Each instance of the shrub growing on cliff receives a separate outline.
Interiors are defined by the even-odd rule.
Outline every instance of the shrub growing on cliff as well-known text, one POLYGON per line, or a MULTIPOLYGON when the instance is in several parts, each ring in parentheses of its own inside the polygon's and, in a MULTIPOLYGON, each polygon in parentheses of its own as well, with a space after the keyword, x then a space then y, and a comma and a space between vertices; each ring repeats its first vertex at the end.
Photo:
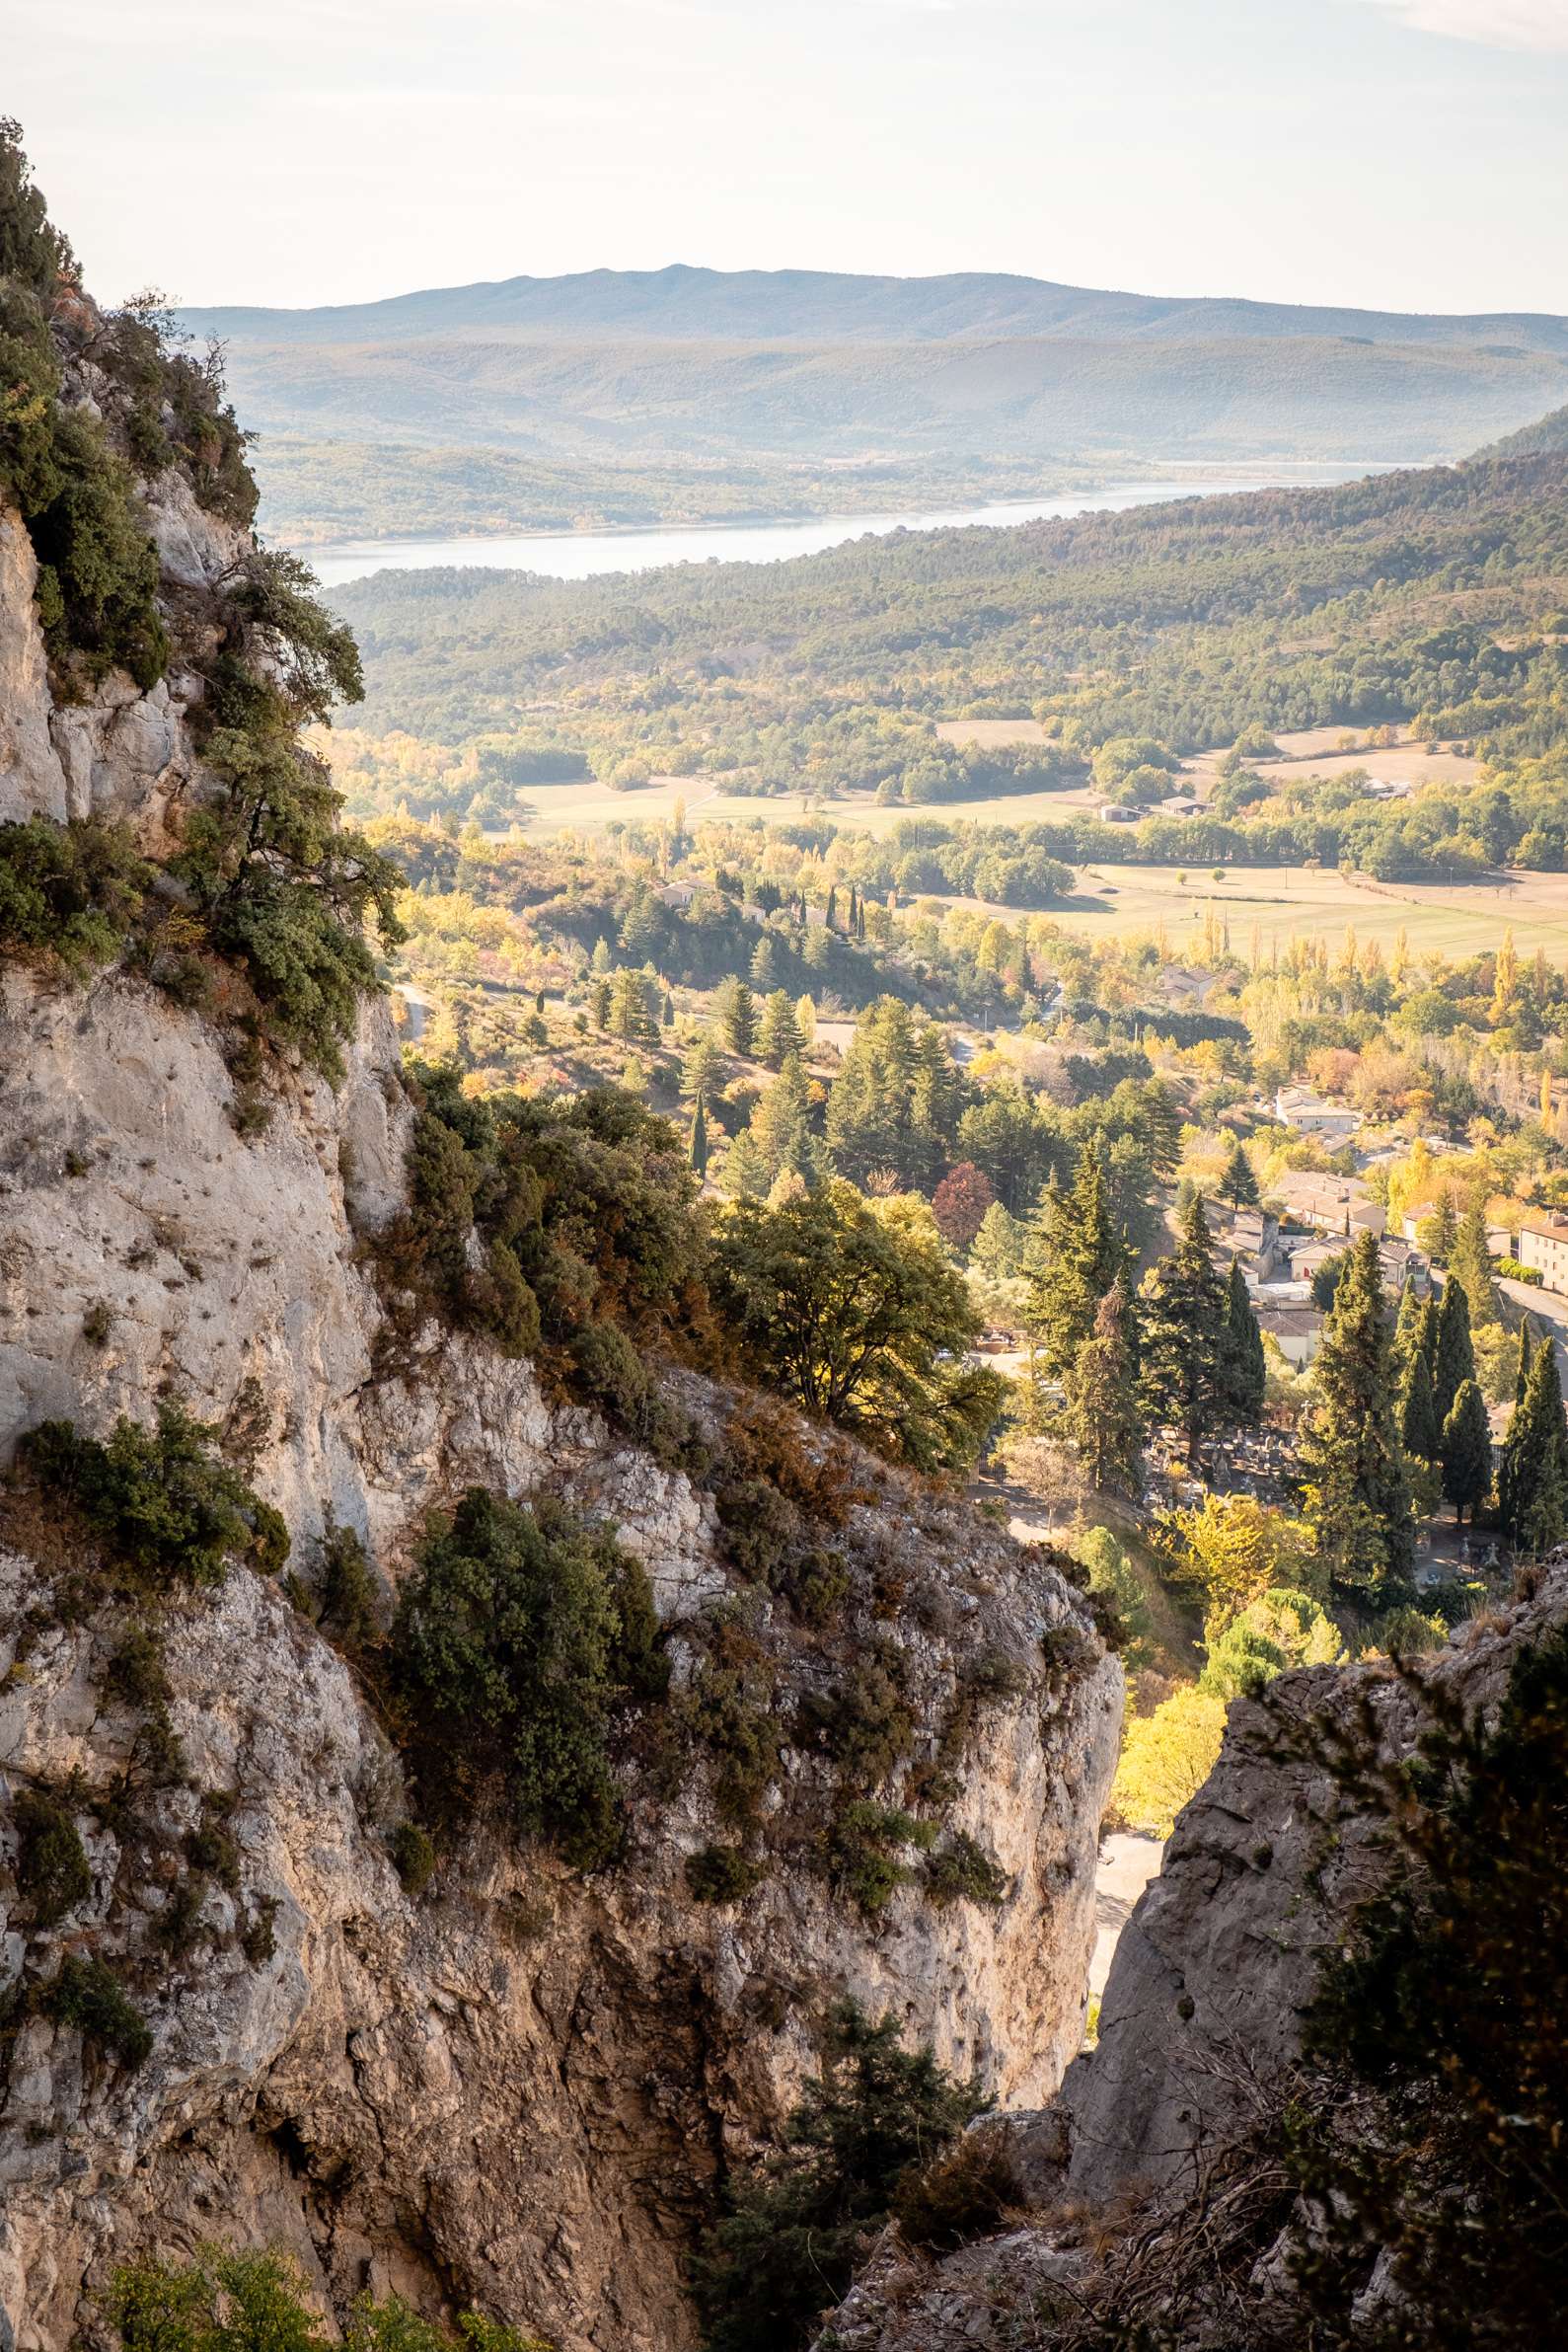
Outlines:
POLYGON ((68 1809, 43 1791, 24 1790, 15 1800, 14 1819, 18 1840, 17 1879, 30 1904, 36 1927, 49 1928, 89 1898, 92 1892, 92 1876, 82 1842, 68 1809))
POLYGON ((212 949, 245 971, 268 1034, 332 1078, 341 1074, 341 1043, 353 1030, 359 999, 377 986, 375 963, 362 930, 372 918, 385 946, 403 938, 395 908, 402 873, 359 835, 336 824, 341 801, 323 769, 297 740, 295 730, 303 716, 272 686, 242 693, 230 685, 237 722, 217 725, 202 750, 220 791, 190 811, 174 869, 190 889, 212 949))
POLYGON ((949 2146, 984 2104, 975 2090, 952 2084, 928 2049, 904 2050, 894 2018, 872 2023, 852 2005, 844 2005, 831 2019, 821 2067, 784 2128, 781 2145, 734 2196, 732 2210, 709 2234, 693 2270, 707 2352, 791 2352, 810 2341, 818 2316, 843 2297, 859 2258, 906 2186, 949 2146))
POLYGON ((696 1186, 675 1131, 630 1097, 602 1088, 560 1103, 509 1095, 470 1100, 454 1069, 414 1062, 409 1073, 417 1112, 408 1157, 410 1210, 383 1238, 376 1252, 385 1278, 457 1326, 484 1330, 510 1354, 545 1348, 552 1367, 617 1418, 665 1444, 679 1434, 662 1424, 646 1369, 634 1347, 616 1345, 615 1326, 643 1339, 706 1315, 701 1235, 693 1211, 696 1186))
POLYGON ((152 875, 124 827, 96 820, 60 825, 37 816, 24 821, 0 824, 0 958, 13 958, 80 976, 114 957, 142 905, 152 875))
POLYGON ((43 1489, 76 1512, 101 1547, 104 1564, 153 1587, 220 1584, 230 1559, 245 1560, 263 1573, 275 1572, 287 1557, 289 1541, 283 1520, 214 1451, 215 1431, 196 1422, 178 1405, 165 1404, 151 1432, 121 1418, 106 1444, 80 1435, 70 1421, 45 1421, 27 1436, 18 1452, 23 1465, 43 1489))
POLYGON ((84 2038, 117 2060, 127 2071, 136 2069, 152 2051, 152 2031, 110 1968, 98 1958, 67 1954, 43 1996, 43 2008, 57 2023, 80 2031, 84 2038))
POLYGON ((365 2294, 354 2303, 342 2335, 309 2308, 305 2281, 290 2256, 265 2250, 209 2248, 193 2261, 176 2264, 149 2259, 116 2269, 104 2306, 124 2352, 325 2352, 341 2341, 353 2352, 550 2352, 543 2340, 470 2312, 460 2315, 455 2332, 421 2316, 395 2295, 382 2301, 365 2294))
POLYGON ((391 1672, 404 1714, 405 1736, 428 1794, 462 1813, 478 1802, 486 1780, 495 1783, 514 1828, 549 1841, 571 1862, 586 1869, 608 1861, 620 1841, 620 1822, 609 1745, 618 1709, 661 1695, 666 1677, 646 1574, 603 1530, 590 1528, 548 1497, 528 1509, 475 1487, 465 1495, 449 1524, 437 1524, 422 1546, 393 1628, 391 1672))

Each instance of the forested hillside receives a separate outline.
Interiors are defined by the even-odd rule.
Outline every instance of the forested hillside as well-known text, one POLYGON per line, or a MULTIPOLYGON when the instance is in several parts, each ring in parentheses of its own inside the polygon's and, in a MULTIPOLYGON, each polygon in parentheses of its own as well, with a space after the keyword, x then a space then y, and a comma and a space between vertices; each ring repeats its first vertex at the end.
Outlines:
POLYGON ((499 732, 518 750, 586 753, 603 772, 618 759, 668 773, 719 773, 763 790, 903 787, 919 759, 935 765, 934 787, 903 797, 962 797, 944 778, 963 764, 933 733, 933 721, 957 718, 1038 719, 1051 739, 1026 761, 1027 776, 1073 778, 1081 752, 1116 735, 1155 736, 1176 753, 1232 743, 1247 726, 1368 725, 1442 714, 1437 732, 1498 737, 1537 750, 1553 735, 1564 661, 1554 623, 1568 599, 1568 460, 1547 458, 1400 473, 1307 493, 1268 492, 1014 528, 865 538, 823 555, 770 567, 695 567, 568 584, 481 569, 382 574, 336 591, 366 656, 366 731, 400 730, 453 746, 499 732))

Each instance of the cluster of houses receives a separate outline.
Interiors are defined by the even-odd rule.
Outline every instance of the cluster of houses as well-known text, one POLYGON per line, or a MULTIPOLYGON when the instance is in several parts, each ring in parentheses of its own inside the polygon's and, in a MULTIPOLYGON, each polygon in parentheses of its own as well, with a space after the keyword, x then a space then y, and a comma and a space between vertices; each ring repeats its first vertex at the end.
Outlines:
MULTIPOLYGON (((1279 1180, 1272 1195, 1277 1206, 1236 1211, 1217 1238, 1218 1252, 1240 1261, 1262 1331, 1276 1341, 1287 1360, 1299 1370, 1310 1364, 1318 1350, 1325 1315, 1312 1299, 1312 1282, 1322 1268, 1368 1231, 1376 1234, 1385 1292, 1397 1300, 1411 1283, 1422 1296, 1431 1288, 1431 1268, 1416 1245, 1419 1217, 1407 1216, 1398 1234, 1388 1233, 1386 1213, 1361 1176, 1290 1170, 1279 1180)), ((1523 1217, 1517 1230, 1498 1228, 1487 1233, 1491 1252, 1538 1272, 1544 1290, 1568 1294, 1568 1215, 1541 1210, 1523 1217)), ((1346 1144, 1362 1125, 1362 1114, 1301 1087, 1286 1087, 1277 1094, 1272 1107, 1277 1122, 1334 1147, 1346 1144)))

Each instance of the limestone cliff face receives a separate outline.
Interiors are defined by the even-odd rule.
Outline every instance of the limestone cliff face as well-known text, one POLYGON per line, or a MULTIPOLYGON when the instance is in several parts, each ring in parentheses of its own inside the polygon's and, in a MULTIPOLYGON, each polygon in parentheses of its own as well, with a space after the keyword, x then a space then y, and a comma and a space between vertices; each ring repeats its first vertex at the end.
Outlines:
MULTIPOLYGON (((1080 2035, 1096 1838, 1119 1732, 1120 1681, 1078 1595, 1049 1564, 955 1505, 869 1462, 840 1546, 906 1670, 920 1762, 975 1658, 1004 1656, 1010 1674, 972 1738, 950 1813, 1008 1875, 1002 1904, 933 1906, 910 1886, 872 1922, 831 1892, 807 1831, 820 1765, 785 1748, 771 1877, 740 1904, 697 1906, 682 1864, 713 1832, 700 1761, 671 1795, 634 1794, 626 1863, 590 1880, 479 1833, 415 1904, 390 1866, 385 1833, 404 1807, 399 1767, 350 1670, 276 1586, 243 1570, 179 1609, 168 1631, 169 1708, 187 1768, 133 1835, 83 1809, 94 1891, 43 1936, 17 1895, 12 1804, 23 1789, 112 1786, 135 1731, 105 1674, 108 1630, 58 1607, 59 1558, 0 1555, 0 1993, 47 1976, 63 1950, 91 1951, 120 1967, 153 2027, 152 2054, 131 2074, 85 2055, 81 2035, 32 2009, 14 2015, 0 2110, 0 2348, 44 2352, 95 2332, 94 2298, 117 2258, 221 2238, 288 2244, 338 2312, 367 2283, 534 2324, 576 2352, 674 2352, 691 2339, 680 2269, 722 2163, 768 2133, 806 2068, 826 2006, 846 1994, 887 2011, 1007 2100, 1048 2096, 1080 2035), (239 1857, 233 1885, 212 1885, 183 1957, 158 1942, 178 1848, 206 1799, 221 1802, 239 1857)), ((124 973, 75 991, 0 969, 0 1461, 38 1420, 65 1415, 96 1434, 174 1394, 202 1420, 239 1429, 256 1488, 282 1512, 301 1559, 330 1521, 356 1530, 394 1581, 427 1510, 477 1480, 521 1496, 546 1487, 611 1523, 646 1563, 680 1679, 692 1666, 680 1627, 734 1586, 709 1495, 543 1392, 530 1366, 429 1331, 399 1374, 376 1368, 380 1309, 360 1246, 399 1204, 408 1117, 389 1023, 368 1007, 341 1086, 287 1074, 269 1126, 241 1138, 219 1041, 198 1020, 124 973)), ((155 856, 202 781, 186 717, 199 684, 180 663, 150 695, 112 675, 85 704, 55 707, 32 604, 32 550, 16 517, 0 515, 0 817, 118 815, 155 856)), ((219 581, 236 549, 173 475, 148 490, 169 597, 219 581)), ((754 1596, 762 1635, 780 1648, 782 1707, 824 1671, 813 1645, 754 1596)), ((729 1402, 691 1379, 682 1401, 717 1432, 729 1402)))
MULTIPOLYGON (((1059 2334, 1039 2316, 1057 2281, 1082 2290, 1097 2250, 1181 2229, 1196 2177, 1195 2154, 1232 2141, 1300 2055, 1300 2017, 1336 1928, 1381 1881, 1385 1864, 1376 1816, 1341 1811, 1328 1774, 1309 1760, 1306 1729, 1349 1731, 1369 1699, 1380 1752, 1390 1763, 1410 1756, 1424 1718, 1408 1687, 1380 1667, 1298 1671, 1271 1684, 1265 1705, 1234 1704, 1216 1771, 1178 1819, 1161 1865, 1121 1935, 1103 1998, 1097 2050, 1076 2059, 1051 2109, 1005 2119, 1018 2208, 1007 2229, 935 2261, 887 2235, 821 2341, 841 2352, 954 2352, 1088 2340, 1068 2326, 1059 2334)), ((1458 1699, 1466 1715, 1495 1710, 1520 1652, 1568 1621, 1568 1558, 1560 1558, 1533 1599, 1458 1632, 1429 1670, 1436 1687, 1458 1699)), ((1290 2280, 1272 2233, 1266 2234, 1243 2280, 1253 2302, 1255 2332, 1211 2331, 1201 2304, 1168 2325, 1173 2344, 1305 2343, 1293 2320, 1290 2280)))

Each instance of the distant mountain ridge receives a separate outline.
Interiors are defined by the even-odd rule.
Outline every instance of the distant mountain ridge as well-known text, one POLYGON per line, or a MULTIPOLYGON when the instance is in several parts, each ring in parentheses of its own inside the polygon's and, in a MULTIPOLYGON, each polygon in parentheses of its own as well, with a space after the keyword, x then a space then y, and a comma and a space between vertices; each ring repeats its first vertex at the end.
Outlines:
POLYGON ((506 532, 553 511, 566 527, 621 518, 720 519, 743 498, 757 514, 798 512, 801 479, 816 483, 823 512, 865 506, 864 482, 882 482, 890 507, 968 502, 988 479, 1014 496, 1165 465, 1407 464, 1455 458, 1568 402, 1568 317, 1516 313, 1446 317, 1083 289, 1016 275, 971 272, 913 278, 794 270, 726 272, 681 266, 653 271, 605 270, 414 291, 378 302, 297 310, 208 306, 184 313, 187 328, 222 341, 237 407, 259 432, 263 528, 296 544, 342 536, 451 535, 465 526, 506 532))
POLYGON ((598 270, 418 290, 373 302, 298 309, 202 305, 182 313, 192 332, 272 344, 388 342, 428 337, 488 341, 517 339, 728 341, 827 343, 936 341, 967 338, 1177 341, 1342 338, 1372 341, 1568 355, 1568 317, 1545 313, 1415 314, 1204 297, 1171 297, 1077 287, 1008 273, 959 272, 918 278, 788 269, 728 271, 675 265, 653 271, 598 270))

